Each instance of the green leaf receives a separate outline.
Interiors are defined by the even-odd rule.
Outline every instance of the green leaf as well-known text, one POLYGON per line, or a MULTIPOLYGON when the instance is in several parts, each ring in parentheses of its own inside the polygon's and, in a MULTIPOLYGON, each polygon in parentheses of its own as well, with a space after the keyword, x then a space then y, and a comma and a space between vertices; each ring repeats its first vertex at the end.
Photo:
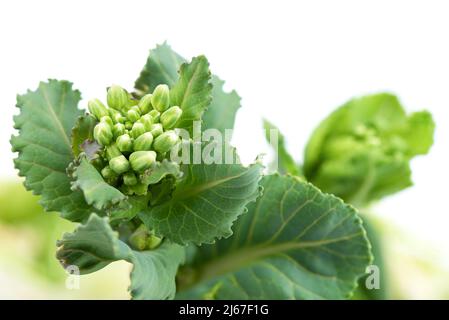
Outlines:
POLYGON ((72 83, 65 81, 49 80, 48 83, 41 82, 38 89, 17 97, 17 105, 20 109, 20 114, 14 117, 15 128, 19 130, 19 135, 11 137, 11 143, 14 151, 18 151, 18 158, 14 161, 20 175, 25 177, 25 187, 41 197, 40 202, 46 211, 60 211, 62 217, 72 221, 83 221, 93 209, 85 202, 83 195, 80 191, 73 192, 70 187, 70 180, 66 173, 66 169, 73 159, 70 135, 72 129, 82 112, 77 107, 80 97, 80 92, 72 89, 72 83))
POLYGON ((139 90, 142 95, 149 92, 153 92, 156 86, 160 84, 167 84, 170 88, 175 84, 178 78, 178 71, 180 67, 186 60, 172 50, 170 46, 165 42, 161 45, 157 45, 155 49, 150 50, 150 53, 145 65, 138 78, 135 82, 135 88, 139 90))
POLYGON ((179 79, 173 86, 170 91, 170 104, 172 105, 179 106, 183 110, 181 117, 175 125, 176 128, 183 128, 188 129, 191 133, 193 126, 193 121, 197 121, 201 120, 202 115, 210 103, 212 86, 209 82, 211 75, 209 69, 209 64, 207 60, 204 56, 199 56, 192 59, 191 63, 185 63, 181 65, 179 73, 179 79))
POLYGON ((80 226, 72 233, 66 233, 58 243, 57 257, 65 268, 69 266, 77 266, 82 274, 90 273, 98 270, 115 261, 124 260, 133 264, 130 289, 131 294, 134 299, 166 299, 173 298, 176 290, 175 277, 179 265, 183 263, 185 258, 184 249, 180 246, 165 241, 157 249, 149 251, 134 251, 126 244, 118 239, 116 234, 110 227, 106 218, 101 218, 96 215, 92 214, 86 224, 80 226))
POLYGON ((275 152, 275 156, 277 159, 278 171, 283 174, 288 173, 295 176, 302 177, 302 173, 299 165, 295 161, 286 148, 286 144, 284 136, 280 132, 278 128, 268 121, 269 120, 264 119, 264 124, 265 136, 267 141, 273 148, 275 152), (277 141, 272 141, 271 132, 273 129, 277 134, 277 141))
MULTIPOLYGON (((211 82, 213 87, 212 92, 212 102, 204 113, 202 119, 202 130, 213 129, 218 129, 223 135, 226 129, 233 129, 235 121, 236 113, 241 106, 240 103, 241 98, 240 97, 235 90, 228 92, 224 92, 223 87, 225 82, 216 76, 212 76, 211 82)), ((229 139, 233 136, 229 135, 229 139)))
POLYGON ((79 165, 75 168, 74 175, 75 180, 72 184, 73 188, 80 189, 83 193, 87 203, 99 210, 106 209, 118 204, 126 199, 126 196, 117 189, 106 183, 101 175, 94 166, 89 163, 86 158, 82 158, 79 165))
POLYGON ((145 210, 148 206, 149 198, 151 197, 151 193, 147 193, 147 195, 143 196, 129 196, 126 200, 121 202, 117 207, 114 207, 108 210, 108 215, 110 219, 111 224, 115 223, 119 223, 123 220, 130 220, 137 216, 141 212, 145 210))
POLYGON ((231 228, 233 223, 244 211, 247 204, 257 198, 259 194, 259 183, 262 165, 258 162, 246 168, 239 164, 231 164, 227 165, 213 164, 183 165, 184 178, 178 181, 170 201, 150 208, 147 212, 138 215, 149 229, 154 231, 158 236, 163 236, 178 244, 187 244, 192 242, 197 244, 206 243, 212 243, 217 239, 229 237, 232 233, 231 228))
POLYGON ((410 150, 410 156, 427 154, 429 150, 433 143, 433 133, 435 129, 435 124, 430 113, 426 111, 422 111, 420 112, 415 112, 411 114, 408 119, 407 126, 403 130, 401 135, 407 142, 408 146, 410 150))
POLYGON ((427 153, 433 141, 434 124, 431 115, 427 112, 412 113, 409 117, 396 97, 390 94, 374 94, 351 100, 335 111, 319 125, 310 139, 306 148, 304 163, 304 173, 306 178, 322 190, 336 195, 348 202, 359 207, 365 206, 371 202, 404 189, 412 185, 409 161, 416 155, 427 153))
MULTIPOLYGON (((234 237, 218 242, 214 245, 205 245, 198 247, 195 259, 187 268, 193 268, 196 272, 191 283, 185 283, 178 290, 180 299, 199 299, 204 297, 218 299, 343 299, 349 297, 356 286, 357 280, 364 272, 371 260, 370 247, 360 220, 354 209, 332 195, 324 194, 310 184, 289 176, 270 175, 263 178, 262 183, 264 190, 263 194, 257 201, 248 207, 248 213, 241 217, 235 225, 234 237)), ((180 277, 184 274, 181 270, 180 277)))
MULTIPOLYGON (((177 81, 179 76, 178 71, 182 65, 186 60, 170 48, 167 42, 151 50, 146 63, 139 77, 135 83, 135 88, 138 89, 140 95, 153 91, 156 86, 161 83, 169 85, 169 87, 173 87, 177 81)), ((233 129, 236 113, 240 106, 240 98, 236 92, 232 91, 228 93, 223 90, 224 81, 213 74, 211 80, 212 86, 212 100, 203 115, 202 122, 203 129, 215 128, 224 133, 224 129, 233 129)))
POLYGON ((385 300, 389 299, 388 270, 385 263, 385 258, 383 250, 384 244, 381 238, 381 231, 380 225, 376 224, 372 219, 362 215, 363 225, 370 243, 373 256, 373 260, 372 265, 378 267, 379 271, 379 277, 380 289, 368 289, 366 285, 366 280, 372 274, 370 273, 364 276, 359 279, 359 284, 354 294, 354 299, 381 300, 385 300))
POLYGON ((155 184, 159 182, 168 175, 173 175, 176 179, 180 177, 181 173, 179 165, 175 162, 169 161, 165 159, 160 162, 156 162, 147 170, 140 176, 140 179, 143 184, 150 185, 155 184))
POLYGON ((78 118, 75 126, 72 130, 71 139, 72 150, 75 157, 77 157, 80 153, 84 151, 81 145, 87 140, 94 141, 93 134, 93 130, 97 122, 93 116, 89 115, 85 115, 78 118))

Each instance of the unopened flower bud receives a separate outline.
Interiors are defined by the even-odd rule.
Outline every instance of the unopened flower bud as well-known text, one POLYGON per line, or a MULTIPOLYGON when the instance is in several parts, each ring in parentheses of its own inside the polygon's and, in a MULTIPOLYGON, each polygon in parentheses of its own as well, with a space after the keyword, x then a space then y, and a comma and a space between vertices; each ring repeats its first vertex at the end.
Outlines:
POLYGON ((146 114, 142 116, 139 121, 144 125, 146 131, 150 131, 153 123, 153 119, 152 118, 149 114, 146 114))
POLYGON ((101 173, 104 179, 108 181, 113 180, 117 178, 117 174, 108 166, 105 166, 101 171, 101 173))
POLYGON ((110 107, 117 110, 121 111, 125 111, 128 107, 128 94, 125 89, 117 85, 113 85, 108 89, 107 94, 107 102, 109 106, 110 107))
POLYGON ((132 152, 133 150, 133 142, 129 135, 127 134, 123 134, 117 138, 116 142, 118 149, 122 152, 132 152))
POLYGON ((178 121, 182 114, 182 110, 181 108, 177 106, 173 106, 164 112, 160 117, 160 121, 164 128, 165 129, 169 129, 173 128, 177 121, 178 121))
POLYGON ((130 165, 128 161, 125 156, 121 155, 110 160, 109 163, 110 168, 115 172, 115 173, 120 174, 127 172, 130 168, 130 165))
POLYGON ((150 131, 152 133, 153 137, 156 137, 163 133, 163 129, 162 124, 158 123, 156 123, 152 125, 151 124, 150 131))
POLYGON ((134 106, 138 106, 137 105, 139 101, 139 100, 134 98, 134 97, 131 96, 133 95, 128 94, 128 108, 130 108, 134 106))
POLYGON ((141 112, 141 114, 145 114, 149 112, 152 108, 151 101, 152 94, 147 94, 140 99, 138 106, 141 112))
POLYGON ((121 123, 117 123, 113 126, 112 130, 114 138, 117 139, 117 137, 121 136, 121 135, 125 134, 125 129, 126 131, 125 125, 121 123))
POLYGON ((98 156, 95 157, 95 158, 90 161, 90 162, 97 170, 101 170, 105 165, 105 163, 102 157, 98 156))
POLYGON ((128 172, 123 175, 123 181, 125 185, 131 186, 136 185, 138 181, 137 178, 133 172, 128 172))
POLYGON ((88 102, 88 108, 91 114, 94 115, 97 120, 99 120, 102 118, 100 117, 106 116, 108 115, 108 111, 107 107, 99 100, 97 99, 93 99, 88 102))
POLYGON ((137 151, 145 151, 150 150, 153 140, 153 134, 152 136, 151 132, 145 132, 145 133, 139 136, 134 142, 134 150, 137 151))
POLYGON ((100 122, 104 122, 108 124, 112 127, 113 126, 113 122, 111 118, 108 115, 106 116, 101 117, 100 122))
POLYGON ((132 109, 130 109, 129 111, 128 109, 127 115, 127 119, 132 122, 134 123, 135 122, 140 119, 140 114, 136 111, 132 109))
POLYGON ((145 225, 142 224, 129 236, 128 241, 132 248, 139 251, 143 251, 145 248, 147 243, 148 233, 147 229, 146 229, 145 225))
POLYGON ((106 157, 109 161, 110 160, 121 155, 123 155, 122 154, 116 144, 117 143, 113 143, 106 147, 106 157))
POLYGON ((147 239, 146 244, 146 249, 154 249, 158 247, 162 240, 163 239, 151 234, 147 239))
POLYGON ((155 150, 160 153, 164 153, 170 151, 173 146, 177 144, 179 140, 179 137, 174 130, 170 130, 163 133, 155 139, 153 146, 154 150, 155 150))
POLYGON ((112 140, 113 137, 111 128, 109 124, 105 122, 99 122, 94 128, 94 138, 99 144, 104 146, 109 145, 112 140))
POLYGON ((159 122, 160 118, 160 112, 156 110, 151 110, 148 114, 152 117, 153 121, 153 123, 159 122))
POLYGON ((126 121, 125 123, 125 127, 127 130, 131 130, 133 125, 134 124, 130 121, 126 121))
POLYGON ((142 123, 138 122, 135 122, 132 127, 131 132, 131 136, 135 139, 144 133, 146 132, 145 127, 142 123))
POLYGON ((110 108, 109 109, 109 115, 115 124, 116 123, 123 123, 127 120, 126 119, 121 113, 114 109, 110 108))
POLYGON ((156 158, 156 153, 153 151, 135 151, 129 156, 131 166, 133 170, 137 172, 141 172, 147 169, 155 162, 156 158))
POLYGON ((162 112, 166 110, 169 106, 170 101, 169 92, 169 88, 168 86, 164 84, 160 84, 154 89, 153 94, 151 98, 151 103, 154 109, 159 110, 157 111, 162 112))
POLYGON ((135 184, 137 185, 131 186, 130 187, 130 188, 134 194, 139 195, 146 195, 148 191, 148 185, 140 183, 135 184))

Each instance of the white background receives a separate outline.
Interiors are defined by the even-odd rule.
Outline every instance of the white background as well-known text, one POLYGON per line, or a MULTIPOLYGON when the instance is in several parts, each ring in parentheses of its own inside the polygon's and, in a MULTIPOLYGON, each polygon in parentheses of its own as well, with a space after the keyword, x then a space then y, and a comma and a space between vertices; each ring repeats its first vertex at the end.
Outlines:
POLYGON ((237 89, 242 98, 243 107, 238 114, 235 143, 245 161, 250 161, 259 153, 268 151, 260 130, 263 116, 279 126, 288 139, 288 147, 299 161, 310 132, 329 112, 353 96, 386 90, 397 94, 409 111, 427 109, 431 111, 437 124, 434 146, 429 155, 413 160, 413 179, 416 186, 385 200, 375 208, 382 217, 413 234, 416 239, 432 246, 439 258, 449 257, 449 213, 447 207, 449 152, 447 140, 449 136, 449 3, 445 1, 241 1, 16 1, 0 1, 0 94, 1 100, 0 151, 0 177, 15 177, 8 138, 12 133, 12 116, 15 112, 15 95, 37 87, 39 81, 49 78, 68 79, 83 93, 83 108, 88 98, 104 96, 106 86, 117 83, 130 88, 144 63, 149 49, 166 40, 178 52, 187 58, 202 53, 208 57, 213 72, 226 80, 226 89, 237 89))

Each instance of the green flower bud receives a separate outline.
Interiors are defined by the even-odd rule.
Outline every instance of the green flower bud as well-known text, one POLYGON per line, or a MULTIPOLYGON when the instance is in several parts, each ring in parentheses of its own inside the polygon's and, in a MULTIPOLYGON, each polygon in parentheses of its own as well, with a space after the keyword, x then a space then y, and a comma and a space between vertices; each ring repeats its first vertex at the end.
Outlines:
POLYGON ((139 100, 134 98, 131 94, 128 94, 128 108, 130 108, 136 106, 137 106, 137 105, 139 101, 139 100))
POLYGON ((170 151, 173 146, 177 144, 179 140, 179 137, 174 130, 170 130, 163 133, 155 139, 153 146, 154 150, 155 150, 160 153, 164 153, 170 151))
POLYGON ((150 150, 153 140, 153 134, 152 136, 151 132, 145 132, 145 133, 139 136, 134 142, 134 150, 137 151, 145 151, 150 150))
POLYGON ((153 137, 156 137, 163 133, 163 129, 162 124, 158 123, 156 123, 152 125, 151 124, 150 131, 152 133, 153 137))
POLYGON ((108 116, 103 116, 102 118, 101 116, 100 122, 104 122, 108 124, 112 127, 114 123, 113 123, 112 119, 108 116))
POLYGON ((166 84, 161 84, 157 86, 153 92, 153 96, 151 98, 151 103, 154 109, 159 110, 157 111, 162 112, 166 110, 169 106, 170 101, 169 92, 169 88, 166 84))
POLYGON ((146 229, 145 225, 142 224, 129 236, 128 241, 132 248, 139 251, 143 251, 145 248, 147 243, 148 233, 147 229, 146 229))
POLYGON ((151 234, 147 239, 146 242, 146 249, 153 249, 157 248, 162 241, 162 238, 160 238, 156 236, 151 234))
POLYGON ((132 169, 137 172, 142 172, 147 169, 155 162, 156 158, 156 153, 153 151, 136 151, 131 154, 129 158, 132 169))
POLYGON ((149 114, 146 114, 142 116, 139 121, 144 125, 146 131, 150 131, 153 123, 153 119, 152 118, 149 114))
POLYGON ((90 162, 96 169, 100 171, 105 165, 105 163, 102 157, 98 156, 95 157, 95 158, 90 161, 90 162))
POLYGON ((109 163, 110 168, 115 172, 115 173, 120 174, 127 172, 130 168, 130 165, 128 161, 125 156, 121 155, 110 160, 109 163))
POLYGON ((94 128, 94 139, 101 145, 105 146, 110 144, 112 140, 113 137, 111 128, 109 124, 105 122, 99 122, 94 128))
POLYGON ((99 100, 97 99, 93 99, 88 102, 88 108, 91 114, 94 115, 97 120, 99 120, 102 118, 100 117, 106 116, 108 115, 108 111, 107 107, 99 100))
POLYGON ((140 99, 138 106, 140 110, 141 114, 145 114, 149 112, 152 108, 151 101, 152 94, 147 94, 140 99))
POLYGON ((132 122, 134 123, 135 122, 140 119, 140 114, 134 110, 133 109, 129 109, 131 110, 128 110, 127 115, 127 119, 132 122))
POLYGON ((130 121, 126 121, 125 123, 125 127, 127 130, 131 130, 133 125, 134 124, 130 121))
POLYGON ((125 111, 128 107, 128 94, 125 89, 117 85, 113 85, 108 89, 107 94, 107 102, 109 106, 110 107, 116 110, 123 111, 125 111))
POLYGON ((177 106, 173 106, 164 112, 160 117, 160 121, 164 128, 165 129, 169 129, 173 128, 176 122, 178 121, 182 114, 182 109, 177 106))
POLYGON ((114 138, 116 139, 120 136, 124 134, 126 129, 124 124, 120 123, 116 123, 113 127, 112 130, 114 138))
POLYGON ((123 123, 127 120, 126 119, 121 113, 114 109, 109 108, 109 115, 115 124, 116 123, 123 123))
POLYGON ((119 149, 115 143, 114 143, 106 147, 106 157, 109 161, 110 160, 121 155, 123 155, 122 154, 119 149))
POLYGON ((134 194, 139 195, 146 195, 148 191, 148 185, 140 183, 135 184, 137 185, 131 186, 130 187, 130 188, 134 194))
POLYGON ((153 123, 159 122, 160 118, 160 112, 156 110, 151 110, 148 114, 152 117, 153 121, 153 123))
POLYGON ((129 135, 127 134, 123 134, 117 138, 116 142, 118 149, 122 152, 132 152, 133 150, 133 142, 129 135))
POLYGON ((137 178, 133 172, 128 172, 124 174, 123 177, 124 184, 130 186, 136 185, 138 182, 137 178))
POLYGON ((101 173, 103 177, 106 181, 114 180, 118 177, 116 173, 108 166, 105 166, 101 171, 101 173))
POLYGON ((132 127, 131 132, 131 136, 135 139, 141 135, 146 132, 145 127, 142 123, 138 122, 135 122, 132 127))

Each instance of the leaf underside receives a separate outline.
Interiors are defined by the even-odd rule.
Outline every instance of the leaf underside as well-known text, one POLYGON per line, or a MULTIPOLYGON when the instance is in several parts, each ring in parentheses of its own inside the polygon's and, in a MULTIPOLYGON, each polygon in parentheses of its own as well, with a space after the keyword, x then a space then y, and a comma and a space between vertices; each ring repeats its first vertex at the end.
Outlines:
POLYGON ((131 284, 129 289, 133 299, 170 299, 174 297, 176 289, 175 276, 179 265, 184 262, 185 254, 183 247, 165 241, 156 249, 149 251, 134 251, 126 244, 117 238, 116 234, 111 228, 106 218, 100 218, 96 214, 92 214, 85 225, 81 225, 72 233, 66 233, 58 243, 57 257, 65 268, 69 266, 77 266, 81 274, 87 274, 98 270, 115 261, 124 260, 133 264, 133 269, 131 273, 131 284))
POLYGON ((198 299, 202 298, 223 299, 341 299, 348 298, 356 286, 357 279, 364 273, 366 266, 371 262, 370 247, 360 220, 354 209, 332 195, 324 194, 312 185, 289 176, 272 175, 264 177, 262 181, 264 193, 257 201, 249 206, 249 211, 236 222, 233 237, 219 242, 214 245, 204 245, 198 248, 195 258, 189 266, 198 272, 194 282, 184 286, 176 298, 182 299, 198 299))

